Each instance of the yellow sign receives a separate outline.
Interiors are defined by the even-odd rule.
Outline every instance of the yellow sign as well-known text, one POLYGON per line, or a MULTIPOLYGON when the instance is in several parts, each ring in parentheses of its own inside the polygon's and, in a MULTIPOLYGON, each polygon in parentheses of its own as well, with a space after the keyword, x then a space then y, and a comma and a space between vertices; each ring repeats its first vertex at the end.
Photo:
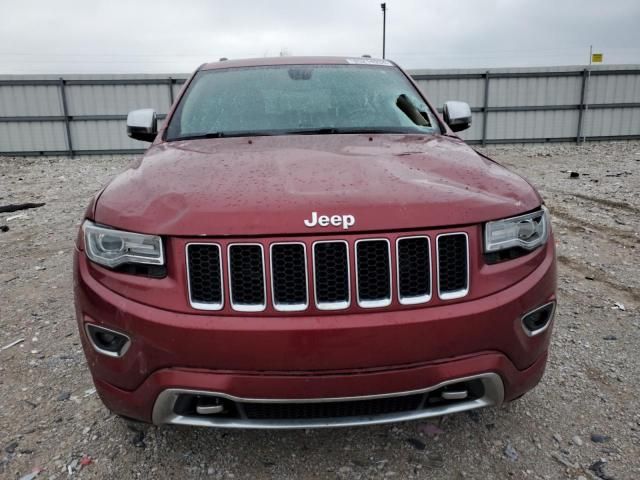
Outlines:
POLYGON ((592 63, 602 63, 603 61, 603 54, 601 53, 593 53, 592 56, 592 63))

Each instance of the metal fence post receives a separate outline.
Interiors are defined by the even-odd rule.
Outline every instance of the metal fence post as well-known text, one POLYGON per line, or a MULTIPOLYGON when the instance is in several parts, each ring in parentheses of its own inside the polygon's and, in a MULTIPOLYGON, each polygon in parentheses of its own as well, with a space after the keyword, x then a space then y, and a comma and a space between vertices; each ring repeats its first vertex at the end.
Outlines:
POLYGON ((168 78, 169 92, 169 94, 170 104, 169 106, 170 108, 174 101, 173 82, 173 78, 171 77, 168 78))
POLYGON ((70 124, 70 118, 68 114, 68 110, 66 97, 65 86, 65 81, 61 76, 59 79, 59 89, 61 98, 61 102, 62 112, 64 117, 66 136, 66 140, 68 153, 70 157, 74 157, 74 153, 71 135, 70 124))
POLYGON ((576 143, 579 144, 583 142, 582 136, 584 117, 585 110, 586 106, 585 102, 586 98, 586 92, 589 74, 588 68, 583 69, 581 89, 578 117, 578 121, 576 139, 576 143))
POLYGON ((484 77, 484 100, 483 115, 482 138, 482 146, 486 146, 486 139, 488 114, 489 96, 489 90, 490 72, 486 70, 484 77))

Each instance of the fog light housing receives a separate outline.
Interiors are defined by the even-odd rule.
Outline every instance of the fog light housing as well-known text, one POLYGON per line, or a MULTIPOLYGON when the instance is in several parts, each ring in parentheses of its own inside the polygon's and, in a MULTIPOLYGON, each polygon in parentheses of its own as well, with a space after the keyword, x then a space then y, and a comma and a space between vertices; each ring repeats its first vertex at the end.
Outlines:
POLYGON ((550 325, 555 313, 556 302, 552 301, 533 310, 527 313, 522 317, 521 321, 523 329, 527 336, 532 337, 543 333, 550 325))
POLYGON ((131 342, 129 337, 122 333, 103 327, 91 324, 86 324, 85 327, 87 335, 92 346, 96 351, 102 354, 113 357, 121 357, 125 354, 129 347, 131 342))

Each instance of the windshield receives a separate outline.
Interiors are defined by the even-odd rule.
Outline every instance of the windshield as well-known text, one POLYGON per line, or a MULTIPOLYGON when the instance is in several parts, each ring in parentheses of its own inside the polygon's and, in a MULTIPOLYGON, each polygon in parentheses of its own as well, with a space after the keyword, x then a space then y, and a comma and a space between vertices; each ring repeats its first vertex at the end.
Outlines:
POLYGON ((440 133, 439 126, 434 116, 417 91, 400 70, 392 66, 386 67, 359 65, 286 65, 280 66, 236 68, 201 71, 194 78, 171 120, 166 137, 169 141, 189 138, 260 135, 321 133, 440 133))

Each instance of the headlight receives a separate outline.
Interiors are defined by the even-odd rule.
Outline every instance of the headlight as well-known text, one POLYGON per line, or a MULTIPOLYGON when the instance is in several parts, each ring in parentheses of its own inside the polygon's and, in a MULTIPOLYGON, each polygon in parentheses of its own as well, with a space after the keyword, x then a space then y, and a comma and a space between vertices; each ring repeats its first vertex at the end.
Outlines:
POLYGON ((86 254, 89 259, 99 264, 112 268, 125 264, 164 265, 164 259, 162 241, 159 236, 141 234, 121 231, 96 225, 87 219, 83 225, 84 238, 86 254))
POLYGON ((543 206, 541 210, 528 214, 497 221, 488 222, 485 226, 485 253, 490 253, 517 247, 527 250, 532 250, 543 244, 547 241, 550 227, 548 210, 543 206))

